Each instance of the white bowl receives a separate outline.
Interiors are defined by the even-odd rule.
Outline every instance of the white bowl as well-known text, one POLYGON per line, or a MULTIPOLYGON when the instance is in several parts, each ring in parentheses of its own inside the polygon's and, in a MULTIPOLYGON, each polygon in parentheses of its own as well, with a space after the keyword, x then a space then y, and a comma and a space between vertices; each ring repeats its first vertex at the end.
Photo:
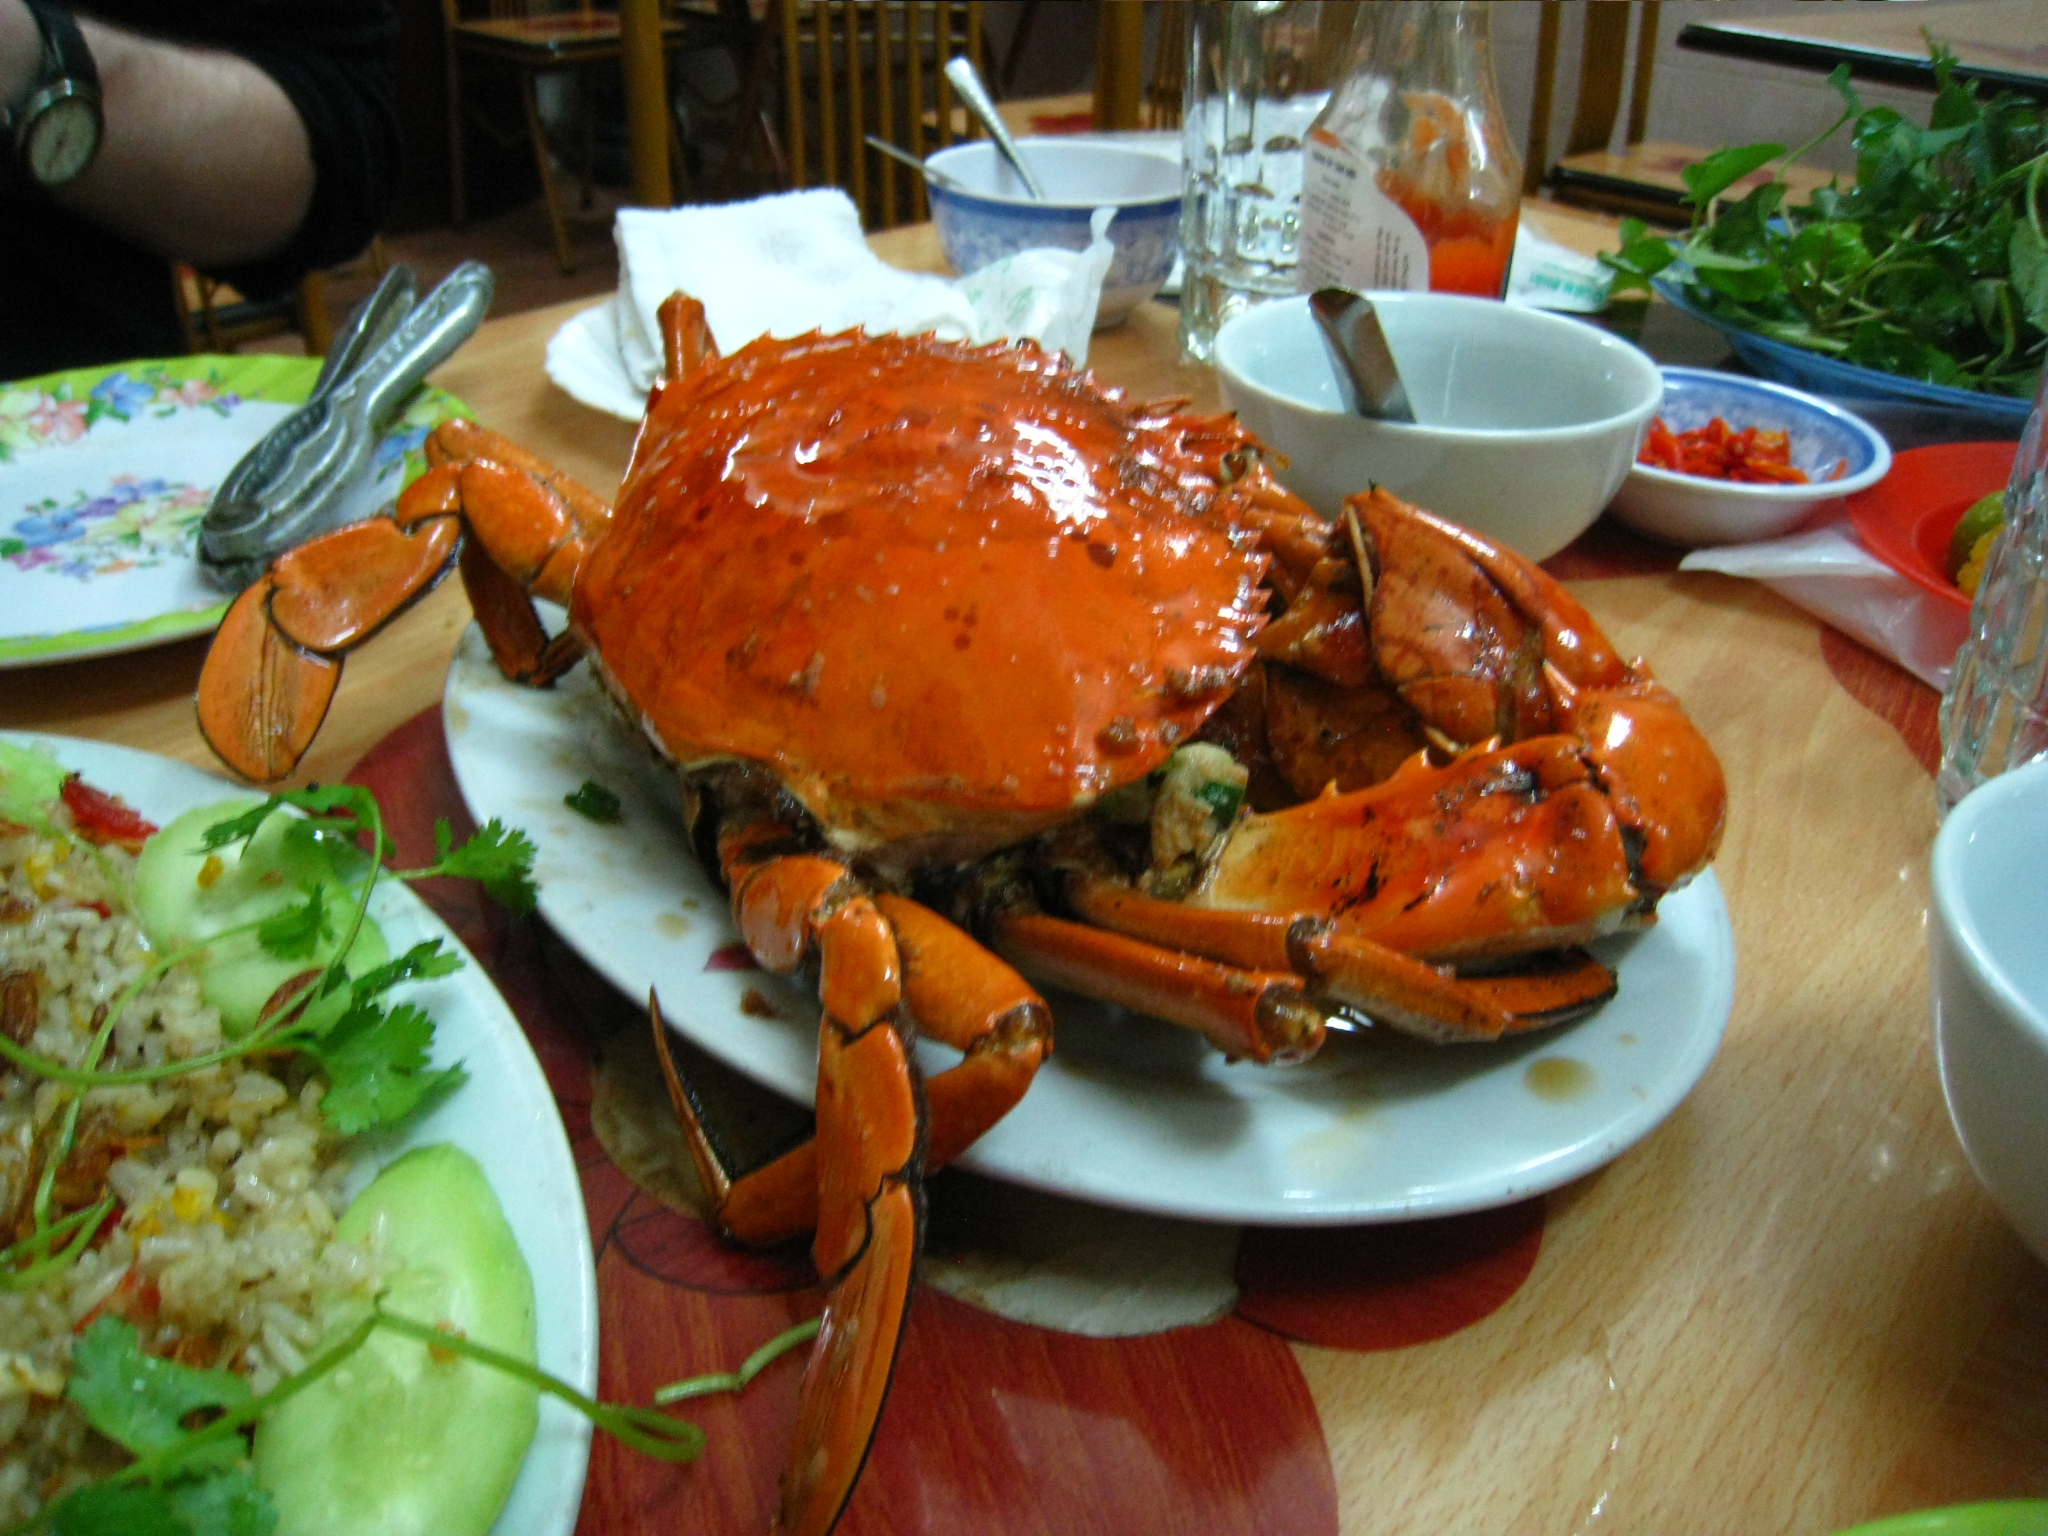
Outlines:
POLYGON ((1810 476, 1808 484, 1758 484, 1714 479, 1636 464, 1609 509, 1620 520, 1661 540, 1690 546, 1738 543, 1774 538, 1792 530, 1825 503, 1870 487, 1889 473, 1892 456, 1886 439, 1859 416, 1787 385, 1707 369, 1666 367, 1660 419, 1674 432, 1696 430, 1718 416, 1736 430, 1758 427, 1789 432, 1792 462, 1810 476))
POLYGON ((2048 758, 2003 773, 1967 795, 1948 813, 1931 854, 1934 921, 1930 926, 1931 996, 1935 1042, 1944 1096, 1964 1150, 1981 1181, 2028 1246, 2048 1261, 2048 929, 2048 758))
POLYGON ((1048 202, 1033 200, 992 142, 983 140, 954 145, 926 157, 932 215, 948 260, 962 274, 974 273, 993 261, 1031 247, 1085 249, 1091 242, 1090 218, 1097 207, 1114 206, 1118 211, 1108 233, 1116 254, 1104 280, 1096 318, 1097 328, 1116 323, 1156 292, 1171 272, 1178 251, 1182 172, 1179 157, 1147 146, 1096 141, 1069 142, 1053 137, 1020 140, 1019 149, 1048 193, 1048 202))
POLYGON ((1626 477, 1662 393, 1658 368, 1641 350, 1587 323, 1484 299, 1436 293, 1376 292, 1371 295, 1417 418, 1415 425, 1378 421, 1345 411, 1332 361, 1304 297, 1277 300, 1238 314, 1218 332, 1215 353, 1225 400, 1248 428, 1290 460, 1280 478, 1319 511, 1335 517, 1346 499, 1375 483, 1538 560, 1556 553, 1590 525, 1626 477))

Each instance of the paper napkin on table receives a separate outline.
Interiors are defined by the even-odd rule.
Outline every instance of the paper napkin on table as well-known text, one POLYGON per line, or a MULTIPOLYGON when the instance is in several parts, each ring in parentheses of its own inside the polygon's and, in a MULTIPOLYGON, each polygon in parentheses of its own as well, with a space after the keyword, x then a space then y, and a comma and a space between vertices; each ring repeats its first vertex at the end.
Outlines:
POLYGON ((835 188, 781 194, 741 203, 661 210, 627 209, 618 213, 614 232, 620 255, 619 289, 612 299, 569 320, 549 343, 548 376, 577 400, 637 421, 661 364, 657 306, 678 289, 700 299, 719 350, 729 353, 763 333, 783 337, 855 328, 911 334, 930 331, 948 339, 977 342, 1029 337, 1084 363, 1101 285, 1113 252, 1106 233, 1110 210, 1098 211, 1093 243, 1086 251, 1028 250, 958 280, 891 268, 868 248, 853 201, 835 188))
POLYGON ((1710 570, 1759 580, 1788 600, 1891 659, 1937 690, 1946 689, 1956 651, 1968 634, 1968 616, 1908 579, 1862 546, 1847 518, 1839 516, 1819 526, 1771 541, 1693 550, 1681 560, 1681 570, 1710 570))

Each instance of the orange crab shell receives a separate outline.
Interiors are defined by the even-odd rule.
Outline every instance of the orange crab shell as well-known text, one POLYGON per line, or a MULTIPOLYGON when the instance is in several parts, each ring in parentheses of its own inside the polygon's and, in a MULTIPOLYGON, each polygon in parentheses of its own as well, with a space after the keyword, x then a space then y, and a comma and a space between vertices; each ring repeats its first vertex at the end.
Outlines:
POLYGON ((1030 835, 1155 766, 1215 710, 1248 665, 1265 606, 1264 557, 1206 510, 1217 486, 1207 460, 1184 445, 1177 418, 1142 412, 1038 347, 986 347, 852 332, 756 342, 665 387, 650 403, 612 523, 582 571, 571 609, 608 685, 668 756, 685 767, 728 758, 769 765, 846 851, 912 844, 925 857, 971 857, 1030 835))

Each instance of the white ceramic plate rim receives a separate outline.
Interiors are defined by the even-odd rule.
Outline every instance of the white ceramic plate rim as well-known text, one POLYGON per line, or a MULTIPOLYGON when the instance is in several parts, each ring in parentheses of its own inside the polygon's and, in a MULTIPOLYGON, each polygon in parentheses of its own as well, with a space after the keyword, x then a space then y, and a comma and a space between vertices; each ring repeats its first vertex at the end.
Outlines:
MULTIPOLYGON (((371 1151, 380 1166, 415 1145, 450 1141, 477 1156, 503 1206, 535 1279, 538 1362, 543 1369, 594 1397, 598 1366, 596 1284, 587 1217, 574 1160, 551 1090, 521 1028, 477 961, 432 911, 396 882, 382 883, 372 909, 396 951, 435 937, 463 956, 466 965, 452 976, 407 992, 437 1020, 435 1063, 464 1062, 471 1079, 442 1105, 371 1151)), ((39 749, 159 823, 196 806, 252 792, 180 761, 105 743, 39 733, 5 732, 0 739, 39 749)), ((543 1396, 535 1439, 491 1536, 569 1536, 579 1514, 591 1440, 590 1421, 552 1397, 543 1396)))
MULTIPOLYGON (((1225 1063, 1186 1031, 1057 995, 1059 1047, 1020 1106, 961 1160, 977 1172, 1096 1203, 1201 1220, 1290 1225, 1380 1222, 1490 1208, 1558 1187, 1608 1162, 1663 1120, 1698 1081, 1717 1049, 1733 1004, 1734 941, 1720 890, 1710 871, 1666 901, 1655 929, 1602 946, 1621 971, 1621 997, 1584 1021, 1486 1048, 1382 1047, 1341 1037, 1314 1062, 1290 1069, 1225 1063), (1525 1076, 1535 1058, 1564 1054, 1591 1064, 1601 1086, 1590 1100, 1553 1106, 1537 1100, 1525 1076)), ((814 1096, 815 996, 778 976, 714 967, 713 956, 737 940, 722 896, 689 854, 673 778, 624 728, 584 668, 543 693, 503 681, 473 626, 460 643, 443 703, 454 775, 474 815, 518 823, 537 841, 541 909, 558 934, 628 997, 642 1003, 653 989, 677 1031, 761 1083, 804 1103, 814 1096), (620 795, 625 816, 613 827, 584 821, 561 802, 588 778, 620 795)), ((927 1071, 945 1063, 947 1053, 925 1046, 927 1071)))

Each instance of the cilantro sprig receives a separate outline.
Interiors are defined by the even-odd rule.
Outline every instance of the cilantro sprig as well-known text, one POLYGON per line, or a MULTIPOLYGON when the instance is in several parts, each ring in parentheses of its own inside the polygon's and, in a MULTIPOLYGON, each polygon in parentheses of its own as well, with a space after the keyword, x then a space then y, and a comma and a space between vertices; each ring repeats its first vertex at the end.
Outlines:
MULTIPOLYGON (((137 1458, 109 1477, 68 1494, 0 1536, 267 1536, 277 1524, 276 1505, 249 1473, 247 1432, 260 1419, 340 1366, 380 1328, 508 1375, 563 1401, 631 1449, 669 1463, 688 1463, 701 1455, 706 1441, 700 1427, 651 1407, 597 1401, 539 1368, 465 1338, 459 1332, 389 1312, 379 1303, 301 1371, 259 1395, 232 1372, 191 1367, 144 1353, 133 1325, 114 1317, 100 1317, 74 1341, 67 1396, 94 1428, 137 1458)), ((818 1333, 815 1319, 786 1330, 750 1356, 738 1371, 704 1376, 663 1389, 656 1402, 743 1388, 765 1366, 818 1333)))
POLYGON ((1681 242, 1653 235, 1640 220, 1623 220, 1621 250, 1601 259, 1616 272, 1617 293, 1666 275, 1705 312, 1763 336, 1900 376, 1995 394, 2029 397, 2048 346, 2048 233, 2043 216, 2044 178, 2048 178, 2048 119, 2010 92, 1979 102, 1973 84, 1953 78, 1954 56, 1938 44, 1931 50, 1937 88, 1926 127, 1911 123, 1890 106, 1863 106, 1844 65, 1829 78, 1845 109, 1827 130, 1796 150, 1764 143, 1724 149, 1683 170, 1694 223, 1681 242), (1787 206, 1783 172, 1737 201, 1721 204, 1722 193, 1773 161, 1786 166, 1849 124, 1856 153, 1855 185, 1820 188, 1805 205, 1787 206))

